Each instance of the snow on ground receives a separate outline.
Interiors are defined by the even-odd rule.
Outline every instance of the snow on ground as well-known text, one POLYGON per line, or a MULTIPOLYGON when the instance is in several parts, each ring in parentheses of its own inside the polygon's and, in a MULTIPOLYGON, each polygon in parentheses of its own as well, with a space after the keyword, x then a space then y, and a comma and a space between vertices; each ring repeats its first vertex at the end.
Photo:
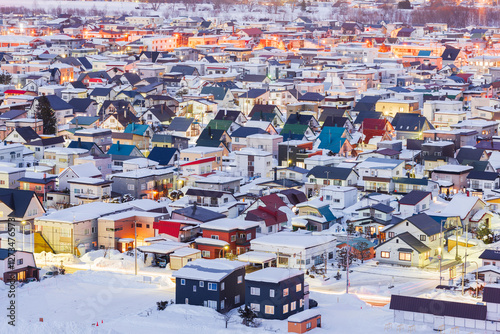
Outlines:
MULTIPOLYGON (((241 325, 235 309, 227 330, 220 315, 210 308, 184 305, 170 305, 163 311, 156 311, 156 302, 174 299, 174 288, 168 284, 165 286, 140 282, 138 278, 131 275, 91 271, 80 271, 76 273, 27 284, 17 289, 17 321, 15 329, 11 327, 4 321, 0 322, 0 333, 131 333, 165 333, 208 332, 213 334, 222 333, 252 333, 287 332, 287 322, 274 320, 270 321, 264 320, 259 328, 248 328, 241 325), (92 326, 98 321, 99 327, 92 326), (38 321, 43 317, 43 322, 38 321)), ((370 307, 353 295, 336 295, 312 292, 310 296, 319 303, 318 311, 322 313, 323 327, 314 331, 318 333, 383 333, 385 324, 392 321, 393 313, 387 308, 370 307)), ((0 298, 0 308, 5 310, 8 302, 8 298, 0 298)))

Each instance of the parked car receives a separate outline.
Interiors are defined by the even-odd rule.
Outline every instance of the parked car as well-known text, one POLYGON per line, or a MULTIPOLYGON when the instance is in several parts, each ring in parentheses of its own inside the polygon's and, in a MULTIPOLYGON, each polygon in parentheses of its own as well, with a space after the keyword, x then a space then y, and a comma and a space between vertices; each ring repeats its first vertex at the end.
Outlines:
POLYGON ((49 278, 51 278, 56 276, 60 273, 57 271, 49 271, 47 272, 42 276, 42 280, 49 278))

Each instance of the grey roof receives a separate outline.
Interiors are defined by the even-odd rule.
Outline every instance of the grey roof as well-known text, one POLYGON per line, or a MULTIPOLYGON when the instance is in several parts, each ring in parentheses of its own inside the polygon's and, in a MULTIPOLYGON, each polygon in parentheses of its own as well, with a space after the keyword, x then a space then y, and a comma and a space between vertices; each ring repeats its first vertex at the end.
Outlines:
POLYGON ((220 191, 216 191, 204 189, 202 189, 191 188, 187 190, 186 195, 199 196, 205 197, 220 198, 225 194, 231 194, 228 192, 220 191))
POLYGON ((2 202, 12 210, 13 210, 9 215, 9 217, 14 217, 21 218, 25 216, 27 210, 30 203, 33 198, 38 198, 34 191, 23 190, 0 188, 0 201, 2 202))
MULTIPOLYGON (((46 97, 48 100, 52 109, 56 111, 58 110, 73 109, 73 106, 63 100, 58 96, 54 95, 46 95, 46 97)), ((37 98, 37 99, 38 100, 40 97, 37 98)))
POLYGON ((440 233, 442 228, 441 224, 437 222, 425 213, 421 213, 421 214, 416 215, 406 218, 406 219, 418 228, 428 236, 436 235, 436 234, 440 233))
POLYGON ((172 159, 175 154, 178 150, 177 148, 159 147, 154 147, 148 156, 148 159, 158 162, 161 165, 168 165, 169 163, 172 159))
POLYGON ((468 173, 467 179, 477 179, 482 180, 495 181, 498 177, 499 179, 499 174, 496 172, 488 172, 472 170, 469 174, 468 173))
POLYGON ((250 127, 241 127, 232 132, 231 137, 245 138, 246 137, 250 135, 257 134, 268 134, 268 133, 260 128, 250 127))
POLYGON ((4 119, 9 120, 14 119, 19 116, 25 114, 27 111, 23 109, 12 109, 0 115, 0 119, 4 119))
POLYGON ((491 249, 487 249, 483 251, 479 257, 480 259, 495 260, 500 260, 500 251, 495 250, 491 249))
POLYGON ((399 238, 405 243, 413 249, 417 251, 419 253, 424 253, 432 250, 430 248, 424 244, 423 243, 408 232, 404 232, 404 233, 398 235, 391 239, 390 240, 394 239, 395 238, 399 238))
MULTIPOLYGON (((481 305, 466 303, 431 299, 396 295, 391 295, 390 309, 417 313, 432 314, 438 316, 445 316, 481 320, 486 320, 487 305, 481 305)), ((485 295, 486 293, 486 288, 485 289, 485 295)))
POLYGON ((239 95, 239 98, 256 98, 266 93, 268 91, 265 89, 250 89, 250 90, 243 94, 239 95))
POLYGON ((464 160, 468 160, 479 161, 483 155, 484 151, 483 149, 472 148, 468 148, 464 147, 466 148, 461 148, 457 154, 456 158, 461 165, 464 160))
POLYGON ((417 190, 413 190, 401 198, 399 202, 400 204, 409 205, 415 205, 431 194, 430 192, 417 190))
POLYGON ((335 179, 346 180, 349 176, 353 170, 349 168, 334 167, 322 166, 314 166, 307 175, 307 177, 311 176, 311 175, 317 178, 326 179, 335 179))
POLYGON ((172 212, 180 215, 200 221, 205 222, 211 221, 217 219, 226 218, 226 216, 217 212, 198 206, 195 205, 184 208, 175 210, 172 212))
POLYGON ((194 120, 193 118, 177 117, 175 117, 172 121, 168 127, 169 132, 170 131, 187 131, 193 122, 194 120))
POLYGON ((14 130, 27 142, 29 142, 36 139, 39 139, 40 137, 35 131, 33 128, 29 127, 18 127, 14 130))
POLYGON ((394 118, 392 122, 393 127, 396 131, 419 132, 421 132, 425 124, 429 124, 428 125, 431 130, 435 128, 428 121, 425 116, 419 114, 407 113, 397 113, 394 118))

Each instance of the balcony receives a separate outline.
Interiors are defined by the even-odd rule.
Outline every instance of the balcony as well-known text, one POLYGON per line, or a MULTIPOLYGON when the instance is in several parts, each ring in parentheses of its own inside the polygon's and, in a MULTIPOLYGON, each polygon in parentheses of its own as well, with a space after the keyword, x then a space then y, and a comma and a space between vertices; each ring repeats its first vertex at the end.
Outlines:
POLYGON ((241 246, 248 245, 250 241, 245 238, 237 238, 235 242, 237 244, 235 245, 241 246))

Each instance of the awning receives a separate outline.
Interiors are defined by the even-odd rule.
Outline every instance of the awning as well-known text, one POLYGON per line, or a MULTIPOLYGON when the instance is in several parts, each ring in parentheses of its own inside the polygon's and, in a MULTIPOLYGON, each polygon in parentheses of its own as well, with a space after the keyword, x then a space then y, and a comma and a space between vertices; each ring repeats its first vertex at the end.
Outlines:
POLYGON ((413 252, 413 250, 408 248, 400 248, 399 247, 398 252, 402 252, 411 253, 413 252))
POLYGON ((120 243, 130 243, 134 242, 134 239, 132 238, 122 238, 117 241, 120 243))

